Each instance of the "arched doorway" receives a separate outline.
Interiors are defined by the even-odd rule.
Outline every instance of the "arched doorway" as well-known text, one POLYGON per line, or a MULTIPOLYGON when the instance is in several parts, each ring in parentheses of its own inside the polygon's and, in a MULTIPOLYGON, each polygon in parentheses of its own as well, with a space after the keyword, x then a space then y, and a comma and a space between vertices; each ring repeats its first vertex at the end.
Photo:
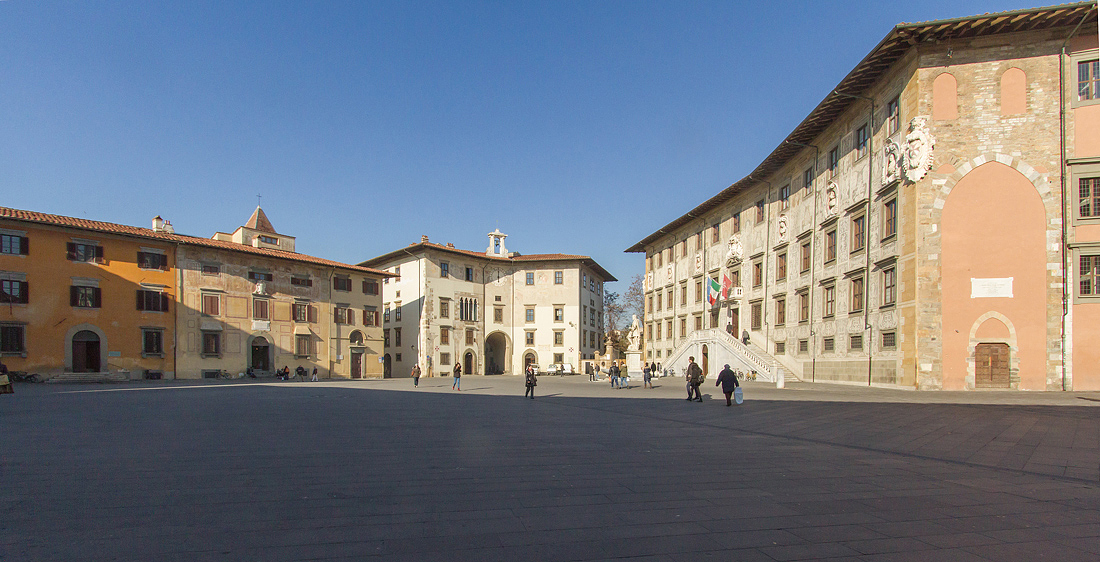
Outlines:
POLYGON ((465 353, 463 363, 463 374, 467 375, 473 373, 474 369, 474 357, 473 353, 469 351, 465 353))
POLYGON ((73 372, 99 372, 101 368, 101 351, 100 338, 96 333, 89 330, 81 330, 74 335, 72 339, 72 364, 73 372))
POLYGON ((250 367, 258 371, 271 371, 271 347, 269 342, 262 336, 257 336, 251 341, 250 352, 250 367))
POLYGON ((533 364, 537 365, 537 355, 533 352, 527 352, 524 356, 524 368, 526 371, 526 367, 533 364))
POLYGON ((503 374, 510 371, 511 367, 509 363, 510 353, 508 341, 506 335, 500 332, 495 332, 486 337, 485 344, 486 374, 503 374))
POLYGON ((709 351, 708 347, 705 343, 702 347, 701 356, 701 366, 702 372, 704 376, 709 374, 709 351))
POLYGON ((364 342, 364 337, 361 331, 355 330, 350 334, 349 339, 351 358, 351 371, 350 375, 352 379, 358 379, 362 378, 363 368, 364 342))
POLYGON ((385 354, 383 361, 383 374, 384 378, 391 378, 391 370, 392 362, 390 354, 385 354))

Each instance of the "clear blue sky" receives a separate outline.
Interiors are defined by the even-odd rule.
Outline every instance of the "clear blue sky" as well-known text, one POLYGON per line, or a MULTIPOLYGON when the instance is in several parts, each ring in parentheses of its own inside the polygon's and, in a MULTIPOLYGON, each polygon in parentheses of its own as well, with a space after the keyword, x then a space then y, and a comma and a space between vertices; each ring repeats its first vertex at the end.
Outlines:
POLYGON ((1017 0, 754 2, 543 1, 539 2, 164 2, 0 0, 0 205, 140 226, 161 214, 183 233, 206 236, 244 224, 262 193, 263 207, 278 231, 297 236, 299 251, 353 264, 419 240, 421 236, 481 251, 494 227, 508 234, 509 249, 525 253, 559 252, 591 255, 622 281, 609 287, 620 292, 643 267, 642 257, 623 250, 750 172, 896 24, 1029 7, 1043 2, 1017 0))

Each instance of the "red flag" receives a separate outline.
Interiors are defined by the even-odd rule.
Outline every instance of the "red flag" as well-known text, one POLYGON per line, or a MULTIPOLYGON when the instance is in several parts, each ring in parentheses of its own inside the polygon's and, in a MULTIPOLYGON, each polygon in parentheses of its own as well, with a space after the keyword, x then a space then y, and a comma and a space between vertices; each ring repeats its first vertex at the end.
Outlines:
POLYGON ((732 287, 732 279, 725 274, 723 274, 722 293, 722 299, 728 299, 729 297, 730 288, 732 287))

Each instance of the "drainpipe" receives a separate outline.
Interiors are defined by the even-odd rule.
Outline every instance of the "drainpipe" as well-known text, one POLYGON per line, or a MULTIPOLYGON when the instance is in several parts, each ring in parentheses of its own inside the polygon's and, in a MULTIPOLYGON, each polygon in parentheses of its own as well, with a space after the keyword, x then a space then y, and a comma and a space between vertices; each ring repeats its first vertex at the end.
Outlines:
POLYGON ((423 305, 426 298, 426 280, 423 275, 421 269, 421 260, 406 248, 402 248, 402 251, 408 255, 416 261, 418 268, 418 291, 420 294, 418 300, 418 306, 417 329, 418 330, 417 347, 418 358, 415 364, 419 365, 423 359, 422 355, 424 351, 426 335, 420 327, 423 321, 423 305))
MULTIPOLYGON (((756 180, 768 184, 768 189, 764 207, 764 223, 766 227, 766 237, 765 242, 764 257, 762 265, 763 298, 761 302, 762 327, 764 328, 765 339, 763 348, 767 355, 768 349, 767 345, 770 337, 770 324, 766 321, 767 315, 768 290, 769 286, 768 277, 768 265, 769 261, 767 257, 771 247, 770 242, 771 229, 769 207, 772 197, 772 192, 773 186, 771 182, 766 180, 756 180)), ((751 172, 746 179, 753 179, 751 172)), ((750 328, 751 326, 751 307, 750 309, 750 328)))
MULTIPOLYGON (((813 241, 813 237, 817 227, 817 192, 816 187, 812 184, 816 183, 816 175, 820 154, 820 150, 818 146, 791 141, 784 142, 798 146, 813 148, 815 151, 815 157, 813 161, 813 175, 811 181, 811 185, 805 187, 814 191, 814 224, 811 231, 811 256, 814 251, 816 245, 813 241)), ((813 277, 814 259, 811 257, 811 288, 810 301, 811 315, 812 317, 812 285, 813 277)), ((815 376, 816 358, 812 356, 811 382, 814 382, 815 376)), ((790 261, 788 257, 788 276, 790 275, 790 261)), ((787 251, 789 256, 791 252, 787 251)))
POLYGON ((864 307, 864 329, 868 331, 868 340, 866 344, 868 358, 867 369, 868 386, 872 386, 873 334, 873 328, 869 322, 870 304, 869 298, 870 292, 870 229, 871 203, 873 179, 873 170, 874 152, 873 147, 875 102, 873 98, 857 95, 845 94, 835 91, 836 95, 865 100, 870 102, 868 146, 868 179, 865 208, 865 226, 864 230, 865 242, 864 307))
POLYGON ((1065 63, 1068 42, 1074 36, 1081 26, 1090 15, 1091 9, 1081 20, 1063 42, 1058 56, 1059 76, 1059 127, 1061 206, 1060 213, 1061 217, 1061 242, 1060 247, 1063 283, 1062 284, 1062 312, 1060 322, 1060 331, 1061 363, 1062 369, 1061 384, 1063 392, 1067 390, 1066 375, 1067 318, 1069 313, 1068 272, 1067 240, 1068 228, 1066 223, 1067 191, 1066 175, 1067 171, 1066 158, 1065 63))

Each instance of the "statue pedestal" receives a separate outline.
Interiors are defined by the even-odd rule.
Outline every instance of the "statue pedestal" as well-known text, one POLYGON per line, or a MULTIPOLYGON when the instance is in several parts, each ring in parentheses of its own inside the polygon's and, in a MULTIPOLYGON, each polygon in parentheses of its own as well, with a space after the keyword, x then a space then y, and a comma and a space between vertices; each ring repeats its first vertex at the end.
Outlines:
POLYGON ((642 362, 642 351, 627 350, 626 355, 626 362, 627 368, 630 373, 635 373, 640 374, 644 368, 642 362))

